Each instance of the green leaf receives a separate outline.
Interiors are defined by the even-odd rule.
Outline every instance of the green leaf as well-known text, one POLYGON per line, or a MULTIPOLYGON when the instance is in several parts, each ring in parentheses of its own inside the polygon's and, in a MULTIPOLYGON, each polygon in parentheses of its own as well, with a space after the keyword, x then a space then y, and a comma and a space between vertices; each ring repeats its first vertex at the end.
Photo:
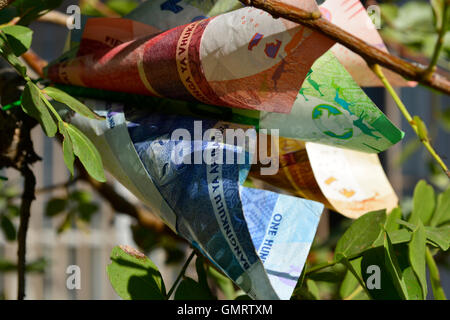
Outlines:
POLYGON ((426 237, 425 230, 423 224, 419 221, 417 228, 413 231, 411 241, 408 245, 409 251, 409 258, 411 266, 420 282, 424 298, 427 294, 426 269, 425 261, 426 241, 426 237))
POLYGON ((78 100, 74 98, 65 92, 61 90, 54 87, 46 87, 43 92, 55 100, 62 103, 66 105, 74 111, 82 115, 91 119, 104 120, 105 118, 98 115, 78 100))
POLYGON ((450 245, 450 226, 444 226, 442 227, 425 227, 425 230, 427 239, 431 241, 441 248, 443 251, 447 251, 449 249, 450 245))
POLYGON ((40 95, 40 91, 38 87, 30 81, 28 81, 22 94, 22 110, 30 116, 38 120, 47 136, 52 137, 56 134, 57 128, 54 120, 46 106, 42 100, 40 95))
POLYGON ((67 124, 65 122, 59 121, 58 125, 59 129, 59 131, 63 137, 63 158, 66 165, 70 172, 72 177, 73 177, 74 171, 74 163, 75 159, 72 140, 71 139, 69 134, 66 128, 67 124))
POLYGON ((338 261, 345 257, 350 258, 355 256, 370 248, 375 241, 379 236, 381 232, 381 225, 384 225, 386 218, 385 210, 368 213, 355 220, 349 228, 339 240, 336 246, 335 253, 335 260, 338 261))
POLYGON ((212 298, 210 294, 204 287, 191 278, 187 277, 181 281, 175 293, 174 300, 211 300, 212 298))
POLYGON ((70 212, 66 214, 64 219, 60 225, 59 225, 57 229, 57 233, 60 234, 66 231, 67 230, 69 230, 72 226, 73 215, 70 212))
POLYGON ((199 284, 203 289, 205 291, 212 297, 213 295, 209 287, 207 280, 207 274, 204 265, 204 259, 201 255, 197 255, 196 264, 195 264, 198 277, 198 282, 199 284))
POLYGON ((431 226, 437 226, 441 224, 443 224, 449 221, 450 221, 450 188, 447 188, 444 192, 438 195, 437 202, 437 206, 430 223, 431 226))
POLYGON ((123 16, 127 14, 133 10, 138 6, 138 2, 133 0, 108 0, 105 4, 111 9, 123 16))
MULTIPOLYGON (((450 243, 450 226, 440 227, 438 228, 434 227, 430 227, 426 226, 425 229, 426 238, 434 245, 441 247, 441 249, 445 251, 449 249, 450 243)), ((406 226, 409 230, 414 231, 417 227, 416 225, 406 222, 402 220, 398 220, 399 224, 406 226)))
POLYGON ((308 290, 308 291, 312 296, 316 300, 320 300, 320 295, 319 290, 316 284, 313 280, 309 279, 307 279, 306 282, 306 286, 308 290))
POLYGON ((391 276, 393 283, 402 299, 407 300, 408 298, 408 294, 405 282, 401 271, 399 267, 398 263, 393 247, 391 240, 390 240, 388 232, 385 232, 384 235, 385 263, 385 264, 391 276))
POLYGON ((86 169, 89 174, 95 179, 101 182, 105 182, 106 180, 104 175, 104 171, 102 161, 100 155, 98 151, 91 141, 78 129, 74 126, 69 123, 66 127, 68 133, 73 144, 74 153, 80 160, 83 165, 86 169))
POLYGON ((6 35, 2 32, 0 32, 0 54, 20 75, 26 79, 28 78, 29 79, 27 75, 27 70, 23 63, 21 62, 13 52, 8 42, 6 35))
POLYGON ((98 211, 99 209, 98 205, 94 203, 82 203, 77 208, 79 213, 80 219, 86 222, 90 222, 91 220, 92 215, 98 211))
POLYGON ((14 225, 10 219, 5 215, 1 215, 0 218, 0 224, 6 239, 6 240, 11 241, 15 241, 16 239, 16 229, 14 225))
POLYGON ((115 246, 111 253, 111 263, 107 267, 107 274, 112 286, 116 292, 122 299, 129 300, 161 300, 165 299, 165 287, 161 275, 156 266, 152 261, 143 254, 133 248, 126 246, 115 246))
POLYGON ((17 9, 18 14, 21 18, 17 24, 24 25, 28 25, 34 20, 52 10, 60 6, 63 0, 15 0, 12 5, 17 9))
POLYGON ((5 33, 12 51, 16 56, 20 56, 24 53, 30 48, 32 40, 32 36, 33 32, 32 30, 26 27, 18 25, 9 25, 1 28, 1 30, 5 33))
POLYGON ((401 219, 402 215, 402 211, 400 207, 398 207, 394 209, 387 215, 387 217, 385 225, 385 229, 389 232, 391 232, 399 229, 399 225, 397 222, 397 220, 401 219))
POLYGON ((208 267, 208 273, 210 277, 214 279, 217 284, 217 285, 228 300, 233 300, 235 297, 235 292, 233 282, 227 277, 212 267, 208 267))
MULTIPOLYGON (((360 286, 359 282, 357 277, 354 276, 352 270, 348 269, 343 280, 341 285, 339 289, 339 294, 342 299, 346 298, 355 291, 358 286, 360 286)), ((353 265, 352 266, 354 270, 360 269, 361 261, 362 257, 357 258, 348 262, 353 265)), ((361 273, 360 270, 359 273, 361 273)))
POLYGON ((435 195, 434 190, 432 186, 427 184, 423 179, 416 185, 414 192, 413 199, 413 209, 410 217, 409 222, 416 225, 421 220, 425 226, 431 218, 434 211, 435 205, 435 195))
POLYGON ((59 198, 54 198, 50 200, 47 203, 45 210, 45 215, 49 217, 53 217, 65 211, 67 207, 67 199, 59 198))
MULTIPOLYGON (((395 286, 385 261, 385 256, 386 256, 384 247, 379 247, 365 251, 361 258, 360 263, 360 268, 362 271, 362 276, 366 284, 375 284, 376 281, 379 281, 380 287, 367 287, 367 290, 372 298, 378 300, 397 300, 402 299, 395 286), (379 274, 375 275, 374 265, 375 266, 379 267, 379 274), (373 278, 380 275, 380 278, 373 278)), ((421 286, 410 265, 408 257, 408 245, 405 243, 401 243, 393 246, 404 281, 410 299, 423 299, 422 290, 421 286)))

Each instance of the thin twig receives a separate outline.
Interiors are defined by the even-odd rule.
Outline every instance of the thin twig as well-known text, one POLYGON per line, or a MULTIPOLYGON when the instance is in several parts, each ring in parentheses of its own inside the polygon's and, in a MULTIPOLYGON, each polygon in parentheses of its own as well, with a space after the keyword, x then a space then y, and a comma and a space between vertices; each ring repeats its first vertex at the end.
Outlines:
POLYGON ((436 42, 435 48, 429 65, 425 72, 425 77, 429 77, 430 76, 435 72, 437 63, 442 50, 442 49, 444 42, 444 37, 447 31, 448 16, 447 13, 449 5, 448 1, 443 1, 443 14, 441 26, 439 26, 438 38, 436 42))
POLYGON ((37 21, 42 22, 50 23, 66 27, 69 25, 73 24, 73 21, 74 17, 63 13, 58 11, 53 10, 49 12, 42 16, 38 17, 37 21))
POLYGON ((425 68, 415 65, 381 50, 369 44, 337 26, 324 18, 318 16, 314 13, 309 13, 299 8, 287 5, 279 0, 239 0, 246 5, 250 5, 263 10, 271 14, 275 17, 279 17, 304 25, 336 41, 359 55, 370 65, 378 64, 404 77, 409 80, 413 80, 447 94, 450 94, 450 80, 443 77, 435 73, 430 76, 424 77, 425 68))
POLYGON ((193 250, 183 266, 179 274, 171 288, 166 296, 167 300, 169 299, 176 288, 179 282, 184 275, 191 261, 195 255, 195 250, 193 250))
POLYGON ((30 68, 38 74, 41 78, 45 76, 44 75, 43 69, 47 66, 48 62, 35 53, 30 49, 25 53, 21 56, 30 68))
POLYGON ((413 119, 413 118, 406 107, 403 103, 390 83, 383 73, 379 65, 374 64, 372 67, 373 72, 376 74, 392 97, 399 109, 423 144, 432 156, 441 167, 450 179, 450 173, 447 166, 434 149, 431 144, 427 137, 422 137, 419 131, 419 128, 417 124, 413 119))

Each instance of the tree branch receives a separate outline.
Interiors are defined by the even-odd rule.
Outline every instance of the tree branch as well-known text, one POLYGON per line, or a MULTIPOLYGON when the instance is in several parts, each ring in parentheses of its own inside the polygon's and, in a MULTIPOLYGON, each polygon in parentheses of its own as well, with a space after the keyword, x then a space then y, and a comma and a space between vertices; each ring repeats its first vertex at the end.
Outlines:
POLYGON ((308 27, 332 39, 358 54, 370 65, 378 64, 404 77, 409 80, 413 80, 444 93, 450 94, 450 80, 436 74, 428 75, 425 68, 409 63, 398 57, 394 56, 368 44, 364 41, 356 37, 335 25, 324 18, 318 16, 316 12, 308 12, 293 6, 288 5, 277 0, 240 0, 243 4, 261 9, 271 14, 275 17, 280 17, 308 27))
POLYGON ((35 197, 35 191, 36 179, 29 165, 40 159, 36 154, 35 154, 31 137, 31 129, 35 126, 35 121, 30 121, 29 117, 25 115, 20 131, 20 136, 16 156, 14 160, 14 167, 19 170, 24 178, 24 187, 22 195, 22 199, 20 209, 20 222, 18 232, 18 265, 17 269, 18 279, 18 300, 23 300, 25 296, 25 284, 26 262, 26 240, 28 227, 29 223, 31 204, 35 197))

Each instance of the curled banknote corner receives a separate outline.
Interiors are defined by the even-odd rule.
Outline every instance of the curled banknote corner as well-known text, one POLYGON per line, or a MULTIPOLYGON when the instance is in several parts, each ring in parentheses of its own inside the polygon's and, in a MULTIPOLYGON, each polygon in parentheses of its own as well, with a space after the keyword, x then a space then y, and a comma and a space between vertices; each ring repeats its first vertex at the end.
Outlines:
POLYGON ((320 144, 291 139, 279 138, 279 147, 280 169, 276 175, 261 175, 260 170, 260 165, 254 165, 251 169, 249 177, 256 180, 298 196, 323 203, 326 207, 342 214, 350 218, 355 219, 368 212, 384 209, 391 210, 397 206, 398 199, 384 172, 377 155, 327 146, 320 144))
MULTIPOLYGON (((325 18, 334 24, 371 45, 388 53, 388 50, 377 30, 377 27, 369 16, 366 9, 359 0, 327 0, 320 6, 320 10, 325 18)), ((331 50, 360 86, 367 87, 382 86, 381 82, 368 66, 366 62, 358 55, 340 44, 336 44, 331 50)), ((384 69, 383 71, 392 85, 400 87, 415 86, 417 82, 408 81, 392 71, 384 69)), ((379 7, 373 7, 375 18, 375 23, 381 23, 381 14, 379 7)))
POLYGON ((51 81, 108 90, 170 98, 188 101, 200 101, 206 104, 284 113, 289 113, 303 81, 315 60, 330 48, 334 42, 322 35, 307 28, 283 19, 274 19, 270 14, 255 8, 247 7, 210 18, 196 21, 159 33, 157 28, 131 20, 108 18, 93 18, 87 20, 76 57, 50 65, 47 74, 51 81))
POLYGON ((289 299, 303 268, 321 216, 323 205, 317 202, 263 190, 249 188, 242 186, 250 168, 252 153, 248 147, 253 139, 251 135, 249 144, 235 146, 218 140, 211 130, 216 129, 222 132, 227 129, 248 129, 248 127, 215 120, 195 119, 191 117, 150 112, 144 108, 134 108, 106 102, 90 100, 85 103, 100 115, 105 116, 106 121, 88 119, 62 107, 59 111, 64 118, 84 132, 95 144, 101 155, 106 169, 155 213, 161 217, 170 228, 186 239, 254 299, 289 299), (234 160, 238 158, 243 154, 245 161, 228 164, 224 158, 230 151, 234 160))

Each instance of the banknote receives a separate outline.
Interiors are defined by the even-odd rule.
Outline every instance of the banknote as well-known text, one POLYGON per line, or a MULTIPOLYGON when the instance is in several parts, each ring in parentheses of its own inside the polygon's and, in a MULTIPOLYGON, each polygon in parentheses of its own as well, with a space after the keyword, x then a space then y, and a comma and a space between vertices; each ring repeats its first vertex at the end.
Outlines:
POLYGON ((58 111, 64 119, 76 126, 91 138, 101 154, 105 168, 155 213, 161 217, 170 228, 186 239, 254 299, 289 299, 300 275, 316 231, 323 208, 321 203, 263 190, 254 189, 241 186, 250 169, 251 156, 246 157, 244 164, 220 162, 220 156, 212 157, 214 161, 190 164, 187 158, 194 159, 198 153, 210 152, 214 155, 219 155, 218 150, 231 150, 235 153, 248 153, 248 149, 206 138, 208 130, 215 128, 222 131, 228 128, 244 128, 248 127, 211 119, 197 119, 186 116, 155 113, 145 108, 125 107, 121 104, 90 100, 84 102, 99 114, 106 117, 106 121, 88 119, 63 108, 58 111), (174 139, 174 132, 181 128, 190 133, 194 139, 174 139), (196 124, 201 121, 202 138, 196 137, 196 124), (179 163, 173 155, 181 157, 184 161, 179 163))
POLYGON ((260 128, 270 129, 279 128, 280 136, 325 144, 333 146, 346 148, 369 153, 379 153, 400 141, 405 134, 393 124, 378 108, 357 84, 336 58, 332 52, 327 52, 314 63, 300 91, 289 115, 264 112, 260 112, 260 128))
MULTIPOLYGON (((159 1, 148 1, 144 3, 128 15, 128 18, 155 26, 161 30, 166 30, 183 21, 194 21, 203 17, 210 17, 242 7, 242 3, 236 0, 202 1, 196 0, 170 1, 163 0, 159 1), (158 13, 153 15, 149 21, 149 12, 158 13)), ((359 0, 327 0, 319 6, 323 17, 348 32, 365 41, 369 44, 382 50, 388 52, 387 48, 377 30, 377 26, 372 21, 366 9, 359 0)), ((381 82, 372 72, 362 58, 340 44, 332 46, 332 51, 359 85, 363 87, 382 86, 381 82)), ((400 76, 388 70, 384 69, 385 74, 394 86, 412 86, 416 83, 406 81, 400 76)), ((314 9, 308 1, 291 0, 288 4, 300 6, 306 11, 310 11, 314 9)), ((377 7, 373 7, 373 13, 376 23, 381 22, 381 13, 377 7)))
POLYGON ((274 141, 278 144, 280 169, 276 175, 262 175, 259 170, 260 164, 254 164, 249 174, 249 178, 259 181, 301 197, 323 203, 326 207, 342 214, 350 218, 355 219, 368 212, 384 209, 389 211, 397 206, 398 199, 384 172, 377 155, 327 146, 315 143, 291 139, 282 138, 274 141))
MULTIPOLYGON (((385 52, 389 52, 377 30, 381 25, 381 9, 376 6, 368 7, 373 10, 374 19, 378 26, 373 23, 366 9, 359 0, 326 0, 320 7, 323 16, 331 22, 344 30, 361 39, 367 43, 385 52)), ((368 66, 366 62, 357 54, 340 44, 336 44, 331 50, 360 86, 365 87, 382 86, 381 82, 368 66)), ((388 70, 383 68, 384 73, 393 86, 403 87, 408 86, 415 86, 416 82, 407 81, 397 74, 388 70)))
MULTIPOLYGON (((184 104, 173 101, 177 113, 198 112, 225 117, 228 121, 251 124, 260 129, 279 129, 281 136, 331 145, 371 153, 377 153, 385 150, 402 139, 403 133, 389 121, 358 85, 332 52, 328 51, 314 62, 306 77, 289 114, 274 113, 255 110, 245 110, 245 115, 240 108, 230 108, 230 111, 225 111, 219 107, 214 107, 199 103, 184 104)), ((127 17, 138 22, 145 22, 145 24, 133 24, 128 20, 124 21, 133 25, 131 35, 126 33, 124 25, 116 19, 105 19, 95 20, 95 26, 84 32, 78 31, 72 35, 72 46, 75 51, 81 50, 80 44, 87 39, 101 39, 107 34, 124 37, 120 41, 125 41, 131 37, 138 37, 155 29, 164 30, 185 23, 233 9, 242 6, 238 1, 178 1, 175 6, 169 6, 166 1, 146 1, 127 17)), ((69 88, 77 94, 100 98, 118 96, 110 92, 106 93, 69 88)), ((137 95, 129 95, 121 99, 123 101, 138 99, 137 95)), ((168 103, 150 103, 154 106, 168 103)), ((74 51, 68 51, 73 55, 74 51)), ((303 4, 307 2, 296 2, 303 4)))
POLYGON ((247 7, 210 18, 196 21, 161 32, 157 28, 131 20, 108 18, 94 18, 87 20, 78 50, 77 57, 50 65, 47 74, 51 81, 114 91, 165 97, 188 101, 199 101, 207 104, 274 112, 289 113, 303 81, 314 61, 330 48, 335 43, 322 35, 307 28, 283 19, 275 19, 269 14, 253 7, 247 7))

